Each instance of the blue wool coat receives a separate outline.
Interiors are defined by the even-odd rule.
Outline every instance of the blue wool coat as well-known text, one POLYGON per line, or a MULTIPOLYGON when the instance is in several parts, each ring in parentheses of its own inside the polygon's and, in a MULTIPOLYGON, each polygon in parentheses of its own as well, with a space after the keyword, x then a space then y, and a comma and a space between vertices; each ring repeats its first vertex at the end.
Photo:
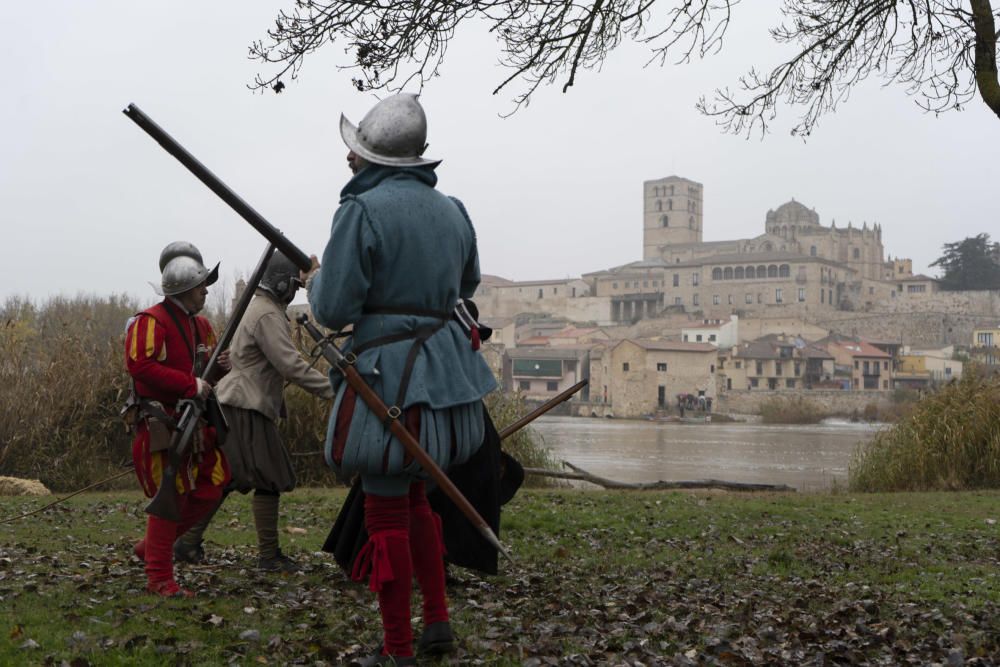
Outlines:
MULTIPOLYGON (((354 323, 354 336, 345 347, 346 351, 374 339, 440 323, 429 316, 372 313, 367 311, 385 309, 450 313, 460 297, 472 297, 480 279, 475 231, 461 203, 434 190, 438 179, 432 168, 401 168, 370 165, 356 174, 343 189, 320 269, 309 286, 309 304, 317 321, 333 330, 354 323)), ((458 323, 451 320, 425 342, 414 363, 402 409, 417 405, 421 407, 421 444, 442 468, 465 461, 481 444, 484 432, 481 399, 497 386, 491 371, 458 323)), ((382 495, 402 495, 419 470, 415 463, 404 466, 402 446, 358 399, 349 430, 342 463, 343 473, 361 473, 366 492, 382 495)), ((355 368, 387 405, 395 405, 411 340, 404 340, 362 351, 355 368)), ((346 385, 338 371, 330 374, 336 397, 327 435, 327 461, 332 464, 331 450, 336 416, 346 385)))

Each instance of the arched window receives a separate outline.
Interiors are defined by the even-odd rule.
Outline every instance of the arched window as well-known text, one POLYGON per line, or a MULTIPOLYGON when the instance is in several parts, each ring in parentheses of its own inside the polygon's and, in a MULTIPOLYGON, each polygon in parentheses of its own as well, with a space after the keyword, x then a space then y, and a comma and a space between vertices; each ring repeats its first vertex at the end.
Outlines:
POLYGON ((744 279, 745 272, 743 267, 736 267, 734 271, 734 279, 739 280, 744 279))
POLYGON ((778 277, 778 265, 769 265, 767 269, 767 278, 774 278, 778 277))
POLYGON ((854 260, 860 259, 860 249, 858 248, 853 248, 853 254, 852 252, 853 258, 854 260))
POLYGON ((733 279, 733 271, 732 267, 725 267, 723 274, 723 280, 729 280, 733 279))
POLYGON ((722 269, 717 267, 712 270, 712 281, 722 280, 722 269))
POLYGON ((695 220, 693 216, 689 216, 689 228, 691 229, 695 229, 696 227, 695 220))
POLYGON ((668 199, 668 210, 673 210, 672 199, 668 199))
POLYGON ((786 264, 779 265, 779 277, 790 277, 790 265, 786 264))
POLYGON ((669 225, 669 220, 668 216, 664 215, 660 218, 661 227, 668 227, 669 225))
POLYGON ((674 194, 674 185, 671 185, 669 189, 669 193, 672 197, 674 194))
POLYGON ((755 270, 753 266, 747 266, 745 272, 745 278, 751 280, 755 279, 755 270))
POLYGON ((784 238, 787 238, 787 228, 786 226, 782 226, 780 231, 780 235, 784 238))
POLYGON ((657 200, 656 203, 656 211, 658 212, 662 211, 662 202, 659 200, 657 200))
POLYGON ((810 256, 814 256, 813 257, 817 256, 817 247, 813 245, 814 246, 810 246, 810 256))
POLYGON ((767 277, 767 267, 764 265, 758 265, 756 271, 756 276, 759 280, 767 277))

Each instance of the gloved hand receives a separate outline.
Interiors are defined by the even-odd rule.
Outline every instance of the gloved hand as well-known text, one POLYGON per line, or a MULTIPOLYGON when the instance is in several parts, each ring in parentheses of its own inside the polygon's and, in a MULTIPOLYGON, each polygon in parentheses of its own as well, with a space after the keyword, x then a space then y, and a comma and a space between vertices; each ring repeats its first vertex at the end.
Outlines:
POLYGON ((206 381, 200 378, 196 378, 197 387, 196 394, 196 398, 203 399, 207 398, 213 387, 206 381))

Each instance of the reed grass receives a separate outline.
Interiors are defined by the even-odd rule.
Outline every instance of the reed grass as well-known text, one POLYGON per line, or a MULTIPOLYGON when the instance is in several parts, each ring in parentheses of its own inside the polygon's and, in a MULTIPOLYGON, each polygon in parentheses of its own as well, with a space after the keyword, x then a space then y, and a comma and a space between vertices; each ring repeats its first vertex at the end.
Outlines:
POLYGON ((968 365, 961 378, 948 384, 917 402, 909 415, 893 426, 878 433, 870 442, 859 446, 849 467, 849 488, 854 491, 908 491, 1000 488, 1000 376, 987 374, 979 365, 968 365))
MULTIPOLYGON (((75 490, 131 466, 131 435, 126 432, 118 414, 128 394, 128 377, 124 364, 124 340, 126 320, 144 307, 133 297, 118 294, 107 297, 80 295, 73 297, 55 297, 39 305, 24 297, 9 297, 0 309, 0 475, 37 479, 55 492, 75 490)), ((336 478, 323 461, 322 450, 331 403, 293 386, 285 391, 288 418, 280 421, 279 429, 292 455, 300 485, 330 485, 336 478)), ((526 428, 504 443, 504 447, 527 467, 550 463, 534 436, 526 428)), ((525 410, 522 401, 497 395, 487 400, 498 426, 506 425, 525 410)), ((292 334, 305 354, 313 350, 312 340, 295 330, 292 334)), ((127 475, 109 486, 118 489, 134 488, 136 481, 127 475)), ((209 313, 219 334, 225 324, 209 313)), ((316 366, 325 373, 328 368, 321 358, 316 366)))

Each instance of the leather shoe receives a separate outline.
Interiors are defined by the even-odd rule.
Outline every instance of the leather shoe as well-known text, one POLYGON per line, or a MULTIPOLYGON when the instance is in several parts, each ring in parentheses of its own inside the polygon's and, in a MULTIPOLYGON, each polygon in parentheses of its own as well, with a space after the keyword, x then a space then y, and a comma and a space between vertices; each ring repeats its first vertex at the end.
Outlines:
POLYGON ((417 651, 418 655, 442 655, 450 653, 455 650, 455 638, 449 621, 439 621, 431 624, 425 627, 417 644, 417 651))
POLYGON ((297 572, 301 569, 296 562, 283 553, 279 548, 276 554, 273 558, 259 558, 257 566, 259 570, 292 574, 297 572))
POLYGON ((181 588, 174 580, 168 580, 157 582, 149 582, 146 589, 151 593, 164 597, 175 598, 189 598, 194 597, 194 593, 188 590, 181 588))
POLYGON ((204 549, 200 540, 196 545, 191 545, 179 539, 173 543, 173 557, 175 562, 180 563, 199 564, 205 560, 205 554, 204 549))

